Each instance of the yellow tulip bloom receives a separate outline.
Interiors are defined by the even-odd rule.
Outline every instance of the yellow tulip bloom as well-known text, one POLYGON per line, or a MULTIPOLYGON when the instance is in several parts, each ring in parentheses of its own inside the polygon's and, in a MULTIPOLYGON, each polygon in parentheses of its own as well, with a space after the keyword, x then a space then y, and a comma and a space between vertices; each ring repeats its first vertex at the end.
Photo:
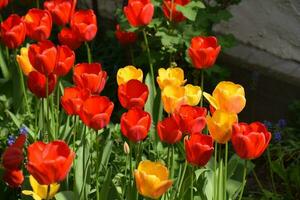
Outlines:
MULTIPOLYGON (((21 192, 25 195, 29 195, 32 196, 34 200, 40 200, 47 199, 48 187, 48 185, 40 185, 34 177, 30 175, 29 178, 30 184, 33 190, 33 191, 28 190, 24 190, 21 192)), ((48 197, 48 199, 52 199, 58 191, 60 186, 58 183, 54 183, 50 185, 50 189, 48 197)))
POLYGON ((162 89, 168 85, 171 85, 180 86, 185 84, 186 80, 184 80, 184 72, 181 68, 177 67, 173 68, 166 68, 168 69, 160 68, 158 71, 157 81, 160 88, 161 89, 162 89))
POLYGON ((212 96, 209 94, 204 92, 204 96, 215 109, 233 113, 238 113, 242 111, 246 104, 245 94, 244 89, 241 85, 233 83, 234 82, 224 81, 223 81, 218 84, 213 92, 212 96))
POLYGON ((185 88, 180 86, 168 85, 163 90, 161 96, 164 108, 167 113, 172 113, 180 106, 185 103, 185 88))
POLYGON ((201 87, 192 85, 190 84, 188 84, 184 86, 185 90, 185 94, 187 102, 187 104, 191 106, 195 106, 198 105, 201 99, 202 93, 201 87))
POLYGON ((171 186, 173 182, 173 181, 168 179, 169 175, 169 172, 167 168, 162 164, 158 162, 152 162, 148 160, 145 160, 140 162, 137 170, 134 171, 134 173, 137 189, 140 194, 146 197, 152 198, 153 199, 157 199, 167 191, 171 186))
POLYGON ((223 144, 229 141, 231 137, 232 131, 232 125, 237 122, 238 122, 238 119, 237 114, 232 113, 228 113, 220 110, 217 110, 213 113, 212 118, 209 114, 206 118, 208 129, 210 134, 213 138, 213 139, 219 143, 223 144))
POLYGON ((28 53, 28 48, 22 47, 20 53, 20 55, 17 55, 16 59, 19 65, 19 66, 22 70, 25 75, 26 75, 27 77, 30 72, 35 70, 31 64, 29 60, 28 53))
POLYGON ((129 81, 129 80, 134 79, 138 80, 142 82, 143 80, 143 73, 141 69, 137 69, 136 67, 132 66, 127 66, 123 68, 120 68, 117 73, 117 81, 118 85, 124 84, 129 81))

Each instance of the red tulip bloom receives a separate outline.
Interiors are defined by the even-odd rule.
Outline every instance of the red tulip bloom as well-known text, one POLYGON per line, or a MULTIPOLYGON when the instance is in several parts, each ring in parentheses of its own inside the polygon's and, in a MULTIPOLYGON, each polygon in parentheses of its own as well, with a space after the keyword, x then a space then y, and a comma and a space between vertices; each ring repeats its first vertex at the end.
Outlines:
POLYGON ((90 92, 88 90, 82 89, 75 87, 70 87, 68 88, 64 88, 64 93, 62 97, 61 98, 61 104, 65 111, 68 115, 79 115, 83 102, 90 96, 90 92))
POLYGON ((17 48, 24 42, 26 34, 26 27, 24 23, 21 18, 17 15, 15 14, 11 14, 6 20, 1 23, 1 31, 0 33, 2 42, 8 47, 8 48, 13 49, 17 48))
POLYGON ((172 0, 164 0, 162 9, 165 16, 168 20, 178 22, 184 21, 186 19, 180 11, 177 11, 176 6, 179 5, 184 6, 190 2, 190 0, 173 0, 173 4, 172 5, 172 0))
POLYGON ((93 96, 84 101, 79 115, 84 124, 96 130, 99 130, 107 126, 110 121, 110 119, 114 106, 113 102, 110 101, 108 97, 102 96, 93 96))
POLYGON ((207 112, 206 108, 194 106, 184 105, 182 106, 181 106, 178 112, 179 116, 181 117, 182 127, 182 131, 183 131, 190 134, 201 133, 204 128, 206 124, 206 119, 205 119, 207 112))
POLYGON ((74 12, 76 6, 77 0, 49 0, 44 2, 44 8, 48 10, 51 14, 53 19, 54 24, 55 23, 59 26, 63 26, 69 23, 70 19, 74 12))
POLYGON ((89 41, 93 40, 96 35, 97 31, 97 20, 96 16, 93 11, 94 10, 88 9, 90 10, 80 10, 74 13, 71 20, 71 27, 76 34, 79 35, 81 40, 84 41, 89 41))
POLYGON ((0 11, 3 7, 4 8, 8 5, 9 1, 10 0, 0 0, 0 11))
POLYGON ((124 7, 124 13, 127 19, 130 24, 131 25, 135 27, 138 26, 142 26, 147 25, 151 22, 154 12, 154 6, 151 2, 151 0, 129 0, 128 3, 128 5, 124 7))
POLYGON ((46 10, 42 10, 34 8, 28 11, 24 18, 24 21, 26 25, 27 34, 31 39, 39 41, 47 40, 49 37, 51 33, 52 27, 52 18, 50 12, 46 10))
POLYGON ((65 179, 71 167, 74 157, 75 159, 75 154, 64 141, 57 140, 46 144, 43 142, 39 141, 32 144, 28 147, 28 159, 27 170, 40 184, 45 185, 49 185, 53 183, 59 182, 65 179))
POLYGON ((148 89, 147 85, 143 83, 138 80, 132 79, 126 83, 119 86, 118 89, 118 97, 120 102, 123 107, 129 109, 133 107, 138 107, 143 108, 147 100, 149 92, 148 89))
POLYGON ((29 46, 28 55, 30 62, 35 69, 39 72, 45 75, 48 75, 53 72, 57 64, 57 50, 55 46, 51 41, 47 40, 45 41, 40 42, 37 44, 32 44, 29 46))
POLYGON ((145 139, 146 138, 150 128, 151 124, 151 117, 149 113, 144 111, 141 108, 135 107, 133 108, 132 108, 121 116, 121 124, 120 122, 121 130, 122 134, 130 140, 134 142, 137 142, 145 139))
POLYGON ((189 163, 193 165, 199 166, 203 166, 207 164, 211 157, 214 149, 213 146, 213 140, 211 136, 198 133, 200 134, 192 134, 190 138, 185 140, 185 144, 186 158, 189 163))
POLYGON ((174 114, 160 122, 158 122, 157 127, 157 132, 159 137, 162 142, 165 142, 169 144, 173 144, 176 143, 181 140, 182 136, 182 133, 180 123, 180 116, 176 114, 174 114))
POLYGON ((22 184, 24 180, 24 176, 23 175, 22 170, 5 170, 3 177, 4 182, 6 182, 10 187, 14 188, 18 187, 22 184))
POLYGON ((122 31, 119 24, 118 26, 117 24, 116 29, 115 35, 117 39, 120 43, 120 44, 125 45, 127 45, 133 43, 137 40, 137 36, 136 33, 132 32, 122 31))
POLYGON ((58 56, 57 57, 57 64, 55 68, 54 69, 53 73, 59 76, 66 76, 73 66, 75 61, 75 54, 68 46, 64 45, 61 46, 58 46, 57 51, 58 56))
POLYGON ((82 43, 81 39, 80 41, 80 36, 75 33, 72 29, 64 27, 58 35, 58 39, 61 45, 66 45, 73 50, 74 50, 80 47, 82 43))
MULTIPOLYGON (((30 91, 38 97, 40 98, 44 98, 47 97, 47 91, 46 87, 47 83, 47 77, 44 75, 36 71, 33 71, 29 73, 27 81, 28 87, 30 91)), ((52 74, 51 73, 48 77, 48 96, 52 93, 55 87, 57 82, 57 78, 56 75, 52 74)))
POLYGON ((234 148, 237 154, 243 159, 255 159, 261 156, 267 147, 271 139, 271 133, 266 129, 265 125, 259 122, 254 122, 250 124, 249 125, 245 123, 238 123, 234 125, 233 124, 232 136, 231 140, 234 148))
POLYGON ((195 68, 199 69, 208 68, 214 65, 214 64, 219 53, 221 49, 221 46, 217 43, 217 38, 212 36, 208 37, 203 37, 200 36, 192 38, 190 47, 189 47, 188 51, 189 57, 190 57, 195 68))
POLYGON ((82 64, 77 64, 74 68, 73 80, 76 86, 77 86, 83 89, 88 89, 94 94, 99 94, 103 89, 105 85, 107 77, 107 72, 103 71, 100 63, 94 63, 90 64, 86 63, 80 63, 82 64))

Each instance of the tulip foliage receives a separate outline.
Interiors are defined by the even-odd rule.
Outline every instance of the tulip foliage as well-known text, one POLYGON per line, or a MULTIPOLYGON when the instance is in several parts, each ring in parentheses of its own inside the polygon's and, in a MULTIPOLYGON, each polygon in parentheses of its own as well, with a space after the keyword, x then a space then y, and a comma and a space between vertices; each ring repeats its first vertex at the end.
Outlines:
MULTIPOLYGON (((8 187, 18 190, 20 197, 29 196, 36 200, 65 199, 151 199, 209 199, 220 200, 242 198, 247 174, 253 167, 252 160, 261 156, 269 145, 271 134, 261 122, 244 123, 240 121, 238 115, 246 105, 245 89, 239 84, 228 81, 222 81, 218 83, 212 93, 204 87, 205 78, 210 74, 206 71, 214 68, 223 45, 210 31, 198 32, 199 24, 198 19, 206 8, 202 2, 191 0, 165 0, 161 2, 148 0, 130 0, 122 9, 114 36, 124 50, 131 52, 130 63, 120 66, 110 74, 113 65, 99 59, 93 53, 97 51, 93 42, 101 28, 98 18, 92 9, 84 10, 78 8, 76 0, 47 0, 33 8, 29 9, 23 17, 13 13, 1 22, 1 40, 0 63, 3 76, 12 82, 18 95, 13 98, 18 106, 15 110, 7 112, 17 126, 23 123, 27 126, 21 129, 20 134, 5 150, 2 156, 3 180, 8 187), (133 47, 137 48, 139 43, 142 48, 137 51, 144 56, 141 66, 135 65, 133 47), (199 75, 194 82, 187 74, 188 69, 199 75), (240 177, 233 177, 235 169, 243 172, 240 177), (164 53, 161 58, 154 57, 155 53, 164 53), (185 27, 193 27, 187 35, 185 27), (161 45, 158 52, 151 49, 161 45), (7 56, 2 60, 3 51, 7 56), (6 69, 9 63, 12 69, 6 69)), ((0 9, 5 9, 9 1, 0 1, 0 9)))

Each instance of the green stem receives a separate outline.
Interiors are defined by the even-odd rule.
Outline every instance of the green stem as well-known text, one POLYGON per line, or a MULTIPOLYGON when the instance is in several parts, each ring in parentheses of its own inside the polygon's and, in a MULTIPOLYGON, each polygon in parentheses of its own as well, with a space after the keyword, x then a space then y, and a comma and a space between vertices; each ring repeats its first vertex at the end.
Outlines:
POLYGON ((255 170, 253 168, 252 172, 255 179, 262 193, 264 193, 264 189, 261 183, 256 174, 255 170))
POLYGON ((241 200, 243 195, 244 190, 246 183, 247 168, 247 160, 245 160, 244 168, 243 177, 242 189, 240 193, 239 200, 241 200))
POLYGON ((39 0, 36 0, 36 7, 39 8, 40 6, 40 4, 39 0))
POLYGON ((224 185, 223 181, 224 177, 223 172, 223 165, 222 150, 222 144, 219 144, 219 162, 218 177, 218 191, 217 191, 219 194, 219 199, 223 200, 224 199, 223 192, 223 185, 224 185))
POLYGON ((194 175, 194 168, 192 165, 192 170, 191 183, 190 188, 191 186, 191 191, 189 192, 191 192, 190 196, 191 200, 195 199, 193 197, 193 189, 194 175))
POLYGON ((0 22, 4 21, 3 20, 3 18, 0 12, 0 22))
POLYGON ((172 145, 171 148, 171 163, 170 167, 171 175, 170 176, 172 180, 174 173, 174 167, 173 169, 174 161, 174 145, 172 145))
POLYGON ((223 183, 224 181, 223 187, 224 185, 223 192, 223 198, 224 196, 226 200, 227 199, 226 196, 227 180, 227 173, 228 157, 228 142, 226 142, 225 147, 225 159, 224 164, 225 162, 224 171, 224 176, 223 183))
POLYGON ((214 162, 214 187, 213 192, 214 190, 214 197, 213 195, 214 200, 217 200, 218 198, 218 186, 217 182, 218 184, 217 173, 217 159, 218 153, 217 155, 218 144, 219 143, 215 142, 214 162))
POLYGON ((182 191, 181 190, 181 189, 183 182, 187 167, 187 161, 185 161, 184 169, 182 175, 181 173, 181 177, 180 180, 179 185, 175 194, 175 198, 177 196, 178 192, 182 191))
POLYGON ((269 170, 271 171, 269 171, 271 179, 272 187, 274 192, 277 193, 275 184, 274 179, 272 168, 271 169, 272 163, 270 153, 269 148, 267 148, 267 157, 269 166, 269 170))
POLYGON ((85 44, 87 52, 88 59, 88 63, 92 63, 92 56, 90 48, 88 42, 85 42, 85 44))
POLYGON ((201 70, 201 90, 202 90, 201 94, 200 107, 203 107, 203 99, 204 85, 204 70, 201 70))
POLYGON ((47 193, 46 200, 49 200, 49 196, 51 188, 51 185, 47 185, 47 193))

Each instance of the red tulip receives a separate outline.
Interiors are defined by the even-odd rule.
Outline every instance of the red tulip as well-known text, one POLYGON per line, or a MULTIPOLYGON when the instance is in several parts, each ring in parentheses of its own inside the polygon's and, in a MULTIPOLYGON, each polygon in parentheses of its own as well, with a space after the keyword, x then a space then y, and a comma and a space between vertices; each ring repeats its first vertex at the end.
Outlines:
POLYGON ((39 42, 38 44, 32 44, 29 46, 28 55, 30 62, 35 69, 41 73, 45 75, 48 75, 53 72, 57 64, 57 50, 54 44, 50 41, 46 40, 46 41, 39 42))
POLYGON ((34 8, 28 11, 24 18, 24 21, 26 25, 27 34, 31 39, 39 41, 47 40, 49 37, 51 33, 52 25, 52 18, 50 12, 46 10, 42 10, 34 8))
POLYGON ((214 149, 213 146, 213 140, 211 136, 198 133, 200 134, 192 134, 190 138, 185 140, 185 144, 186 158, 189 163, 193 165, 199 166, 203 166, 207 164, 207 163, 211 157, 214 149))
POLYGON ((147 85, 146 85, 138 80, 132 79, 126 83, 119 86, 118 89, 118 97, 120 102, 123 107, 129 109, 133 107, 138 107, 143 108, 147 100, 149 92, 148 89, 147 85))
POLYGON ((48 10, 51 14, 53 19, 53 22, 60 26, 67 25, 65 24, 69 23, 70 19, 74 12, 76 6, 77 0, 49 0, 44 2, 44 8, 48 10))
POLYGON ((133 43, 137 40, 137 36, 136 33, 132 32, 122 31, 119 24, 118 26, 117 24, 116 29, 115 35, 118 41, 123 45, 127 45, 133 43))
POLYGON ((134 142, 137 142, 145 139, 146 138, 150 128, 151 124, 151 117, 149 113, 144 111, 140 108, 136 107, 132 107, 128 112, 124 113, 121 117, 121 123, 120 125, 122 134, 130 140, 134 142))
POLYGON ((0 11, 3 7, 4 8, 8 5, 9 1, 10 0, 0 0, 0 11))
POLYGON ((56 140, 46 144, 43 142, 39 141, 32 144, 28 147, 28 160, 27 169, 30 174, 41 184, 45 185, 49 185, 53 183, 59 182, 65 179, 71 167, 73 160, 75 157, 75 153, 69 148, 67 144, 63 141, 56 140))
POLYGON ((6 20, 1 23, 1 31, 0 33, 2 42, 8 47, 8 48, 13 49, 17 48, 24 42, 26 34, 26 27, 24 23, 21 18, 17 15, 15 14, 11 14, 6 20))
POLYGON ((80 47, 82 43, 80 40, 80 36, 75 33, 72 29, 64 27, 58 35, 58 39, 61 45, 66 45, 73 50, 74 50, 80 47))
POLYGON ((182 131, 183 131, 190 134, 201 133, 206 124, 206 119, 205 119, 207 112, 206 108, 194 106, 184 105, 182 106, 181 106, 178 112, 179 116, 181 117, 182 127, 182 131))
POLYGON ((237 154, 243 159, 255 159, 261 156, 267 147, 271 139, 271 134, 267 129, 264 124, 263 124, 259 122, 254 122, 250 124, 249 125, 245 123, 237 123, 233 125, 232 136, 231 140, 234 148, 237 154))
POLYGON ((61 98, 61 104, 64 109, 68 115, 79 115, 83 102, 90 96, 90 92, 87 90, 82 89, 75 87, 70 87, 68 88, 64 88, 64 93, 62 97, 61 98))
POLYGON ((103 71, 100 63, 94 63, 90 64, 86 63, 80 63, 82 64, 77 64, 74 68, 73 80, 76 86, 77 86, 83 89, 88 89, 94 94, 99 94, 103 89, 105 85, 107 77, 107 72, 103 71))
POLYGON ((221 45, 218 45, 217 38, 212 36, 207 37, 203 37, 200 36, 192 38, 190 47, 189 47, 188 51, 189 57, 190 57, 195 68, 199 69, 208 68, 214 65, 214 64, 219 53, 221 49, 221 45))
POLYGON ((54 69, 53 73, 59 76, 66 76, 73 66, 75 61, 75 54, 68 46, 64 45, 61 46, 58 46, 57 51, 58 56, 57 57, 57 64, 55 68, 54 69))
POLYGON ((74 14, 71 19, 71 27, 76 34, 79 35, 81 40, 84 41, 89 41, 93 40, 96 35, 97 31, 97 20, 96 16, 93 11, 94 10, 88 9, 90 10, 80 10, 74 13, 74 14))
MULTIPOLYGON (((29 73, 27 81, 28 87, 30 91, 38 97, 40 98, 44 98, 47 97, 47 91, 46 87, 47 83, 47 79, 46 76, 36 71, 33 71, 29 73)), ((48 96, 52 93, 56 85, 57 80, 56 75, 52 74, 51 73, 48 77, 48 96)))
POLYGON ((180 11, 177 11, 176 6, 179 5, 184 6, 190 2, 190 0, 164 0, 163 3, 163 8, 162 6, 163 12, 166 18, 168 18, 168 20, 178 22, 184 21, 186 19, 180 11))
POLYGON ((24 176, 23 175, 22 170, 5 170, 3 177, 4 182, 6 182, 10 187, 14 188, 18 187, 22 184, 24 180, 24 176))
POLYGON ((174 114, 167 118, 166 118, 162 121, 157 123, 157 132, 160 139, 160 140, 169 144, 173 144, 176 143, 181 140, 182 136, 181 126, 180 125, 180 116, 176 114, 174 114))
POLYGON ((110 121, 110 119, 114 106, 113 102, 110 101, 108 97, 102 96, 93 96, 84 101, 84 102, 81 108, 80 114, 79 114, 81 119, 85 125, 94 129, 97 130, 104 128, 110 121))
POLYGON ((131 25, 135 27, 138 26, 142 26, 147 25, 151 22, 154 12, 154 6, 151 2, 151 0, 129 0, 128 3, 128 5, 124 7, 124 13, 127 19, 130 24, 131 25))

